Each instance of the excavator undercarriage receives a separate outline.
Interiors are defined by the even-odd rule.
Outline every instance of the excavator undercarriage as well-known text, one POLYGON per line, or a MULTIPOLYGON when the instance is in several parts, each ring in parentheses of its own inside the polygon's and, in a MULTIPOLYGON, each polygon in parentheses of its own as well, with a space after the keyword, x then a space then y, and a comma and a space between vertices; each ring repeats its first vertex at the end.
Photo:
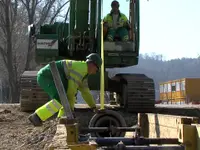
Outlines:
MULTIPOLYGON (((149 78, 143 74, 118 74, 112 79, 114 80, 108 80, 108 85, 109 85, 106 91, 116 92, 115 103, 116 107, 120 107, 126 111, 131 112, 137 113, 142 112, 150 112, 153 108, 154 110, 155 102, 155 91, 153 79, 149 78)), ((50 98, 39 86, 37 83, 37 71, 26 71, 22 74, 21 79, 21 94, 20 98, 21 110, 24 111, 33 111, 39 107, 40 106, 46 103, 50 98)), ((112 95, 114 94, 109 94, 112 95)))

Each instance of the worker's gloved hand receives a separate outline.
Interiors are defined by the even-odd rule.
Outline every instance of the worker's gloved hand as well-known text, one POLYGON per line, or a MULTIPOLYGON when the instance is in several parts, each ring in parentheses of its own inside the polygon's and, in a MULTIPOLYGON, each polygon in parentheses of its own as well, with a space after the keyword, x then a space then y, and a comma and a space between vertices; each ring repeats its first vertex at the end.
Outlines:
POLYGON ((104 113, 105 111, 105 109, 99 109, 95 107, 91 109, 94 111, 92 112, 97 113, 104 113))
POLYGON ((97 113, 105 113, 105 109, 99 109, 98 108, 97 113))

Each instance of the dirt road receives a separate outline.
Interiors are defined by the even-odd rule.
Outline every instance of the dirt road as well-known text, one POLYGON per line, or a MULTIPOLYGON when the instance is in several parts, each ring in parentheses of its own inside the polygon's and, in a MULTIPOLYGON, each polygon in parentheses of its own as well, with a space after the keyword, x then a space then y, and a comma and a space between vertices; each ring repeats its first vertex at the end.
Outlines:
POLYGON ((26 118, 29 116, 29 113, 20 112, 19 110, 19 106, 15 105, 0 105, 0 150, 40 150, 44 149, 48 146, 52 139, 55 133, 56 127, 56 121, 54 120, 48 121, 41 127, 33 127, 26 118))

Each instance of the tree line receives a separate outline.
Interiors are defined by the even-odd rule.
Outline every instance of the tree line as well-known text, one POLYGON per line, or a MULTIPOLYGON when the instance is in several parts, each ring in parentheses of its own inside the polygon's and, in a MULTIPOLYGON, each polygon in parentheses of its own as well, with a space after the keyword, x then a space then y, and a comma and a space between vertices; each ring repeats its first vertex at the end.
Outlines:
POLYGON ((28 25, 35 24, 36 30, 38 32, 40 25, 45 24, 43 23, 48 23, 52 24, 56 21, 57 17, 65 17, 60 14, 69 1, 63 0, 0 0, 0 60, 0 71, 1 69, 0 78, 2 82, 3 80, 3 85, 9 85, 9 102, 19 102, 19 90, 20 88, 19 81, 21 73, 25 70, 35 70, 36 64, 34 61, 34 46, 32 38, 28 32, 28 25))

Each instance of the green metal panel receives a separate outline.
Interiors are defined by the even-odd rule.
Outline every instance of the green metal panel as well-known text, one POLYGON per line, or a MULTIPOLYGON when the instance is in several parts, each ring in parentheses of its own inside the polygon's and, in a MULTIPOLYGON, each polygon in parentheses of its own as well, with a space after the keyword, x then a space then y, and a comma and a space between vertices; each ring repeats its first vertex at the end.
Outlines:
POLYGON ((88 23, 89 7, 89 0, 76 0, 76 9, 75 13, 76 11, 75 17, 76 15, 76 21, 75 25, 76 29, 75 28, 76 32, 81 32, 88 31, 88 23))
MULTIPOLYGON (((88 78, 88 83, 90 90, 100 90, 100 72, 94 75, 90 75, 88 78)), ((104 82, 105 88, 106 90, 108 87, 108 72, 105 71, 105 78, 104 76, 105 80, 105 84, 104 82)))
POLYGON ((76 0, 70 0, 70 12, 69 17, 70 15, 69 22, 70 24, 68 25, 70 26, 69 29, 69 37, 71 34, 72 36, 74 32, 75 22, 75 4, 76 0))
POLYGON ((59 22, 55 22, 55 23, 51 25, 47 24, 40 27, 40 34, 49 34, 47 35, 52 34, 57 34, 59 39, 62 37, 67 37, 68 35, 68 28, 69 24, 67 23, 59 22))
POLYGON ((50 25, 48 24, 44 24, 46 25, 40 26, 40 34, 56 34, 56 27, 57 25, 56 24, 50 25))
MULTIPOLYGON (((97 23, 97 38, 96 36, 97 44, 97 53, 101 54, 101 12, 102 14, 101 9, 101 5, 102 1, 101 0, 97 0, 97 7, 96 11, 97 15, 95 16, 98 18, 96 18, 98 22, 97 23)), ((91 90, 100 90, 100 72, 94 75, 89 76, 88 81, 89 86, 91 90)), ((105 82, 104 80, 105 84, 104 82, 105 87, 109 86, 107 85, 108 83, 108 76, 106 71, 105 73, 105 77, 104 75, 105 82)))
POLYGON ((68 23, 64 23, 62 22, 58 24, 57 27, 57 32, 56 33, 58 34, 58 38, 60 39, 63 38, 67 38, 68 36, 68 32, 69 24, 68 23))
POLYGON ((97 18, 98 22, 97 26, 98 24, 97 33, 97 53, 101 54, 101 19, 102 21, 101 17, 101 13, 104 13, 102 12, 101 12, 101 8, 102 4, 101 6, 102 0, 98 0, 97 5, 98 9, 97 7, 97 18))
MULTIPOLYGON (((134 7, 134 24, 135 38, 135 50, 137 53, 138 56, 139 54, 139 47, 140 41, 139 43, 140 39, 140 14, 139 16, 140 11, 139 8, 140 10, 139 0, 135 0, 134 7)), ((136 65, 139 63, 135 64, 136 65)))
POLYGON ((90 5, 91 3, 90 8, 90 28, 89 35, 91 40, 92 38, 90 45, 90 49, 93 50, 94 48, 94 42, 95 34, 96 20, 96 10, 97 6, 96 8, 97 2, 96 4, 97 0, 90 0, 90 5))
POLYGON ((58 35, 56 34, 39 34, 35 37, 38 39, 58 39, 58 35))
POLYGON ((137 53, 131 52, 126 52, 128 51, 122 52, 124 51, 120 52, 114 51, 113 52, 109 52, 105 51, 104 54, 104 61, 106 65, 106 68, 121 67, 125 67, 134 65, 138 63, 138 58, 136 54, 137 53))

